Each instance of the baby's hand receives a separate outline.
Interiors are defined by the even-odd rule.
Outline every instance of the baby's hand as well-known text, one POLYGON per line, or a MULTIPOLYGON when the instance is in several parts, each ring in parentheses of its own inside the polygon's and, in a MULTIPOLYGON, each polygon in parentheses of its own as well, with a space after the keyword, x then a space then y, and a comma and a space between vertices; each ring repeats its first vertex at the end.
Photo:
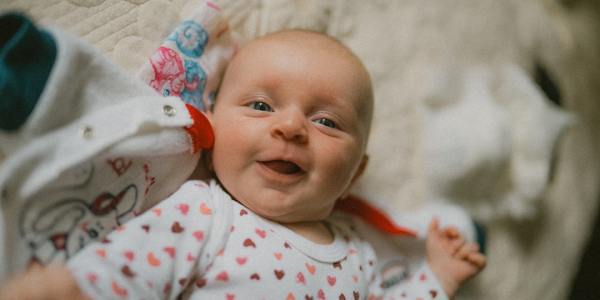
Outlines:
POLYGON ((479 273, 486 266, 486 258, 479 250, 479 245, 476 243, 466 242, 457 229, 453 227, 439 228, 439 220, 433 219, 429 227, 426 247, 427 255, 427 260, 433 272, 436 274, 449 298, 453 298, 459 288, 465 281, 479 273))
POLYGON ((70 272, 66 267, 57 265, 48 267, 34 266, 25 273, 19 275, 0 287, 0 300, 27 299, 67 299, 84 300, 89 299, 80 290, 70 272))

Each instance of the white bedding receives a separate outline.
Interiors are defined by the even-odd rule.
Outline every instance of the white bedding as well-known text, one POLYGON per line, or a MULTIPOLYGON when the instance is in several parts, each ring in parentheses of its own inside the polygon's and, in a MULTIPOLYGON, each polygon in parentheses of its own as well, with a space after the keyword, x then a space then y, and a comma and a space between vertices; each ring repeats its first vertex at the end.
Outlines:
MULTIPOLYGON (((484 0, 429 1, 413 0, 399 1, 317 0, 295 1, 272 0, 216 1, 231 18, 231 26, 243 40, 284 27, 303 27, 330 33, 347 43, 364 61, 372 75, 376 92, 376 114, 369 150, 371 156, 370 169, 354 191, 371 199, 406 210, 420 206, 429 201, 455 201, 473 212, 488 228, 489 267, 467 289, 464 298, 481 299, 565 299, 595 215, 598 198, 600 127, 596 121, 600 108, 594 96, 599 93, 597 73, 600 63, 592 53, 598 53, 600 43, 590 24, 581 21, 586 10, 567 10, 550 1, 484 0), (562 91, 563 104, 572 114, 568 115, 549 103, 530 77, 534 62, 540 62, 554 75, 562 91), (552 153, 557 155, 554 172, 546 189, 552 153)), ((44 24, 58 25, 90 42, 127 70, 134 73, 195 2, 190 0, 5 0, 0 3, 0 11, 19 8, 44 24)))

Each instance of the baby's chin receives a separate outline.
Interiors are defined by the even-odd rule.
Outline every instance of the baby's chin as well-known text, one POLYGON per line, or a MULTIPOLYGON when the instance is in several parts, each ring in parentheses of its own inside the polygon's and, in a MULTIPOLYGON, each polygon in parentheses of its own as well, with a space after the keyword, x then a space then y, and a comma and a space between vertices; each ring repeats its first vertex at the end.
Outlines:
POLYGON ((289 224, 309 222, 315 222, 324 220, 327 216, 319 216, 314 214, 302 213, 292 209, 252 209, 254 213, 261 217, 273 222, 284 224, 289 224))

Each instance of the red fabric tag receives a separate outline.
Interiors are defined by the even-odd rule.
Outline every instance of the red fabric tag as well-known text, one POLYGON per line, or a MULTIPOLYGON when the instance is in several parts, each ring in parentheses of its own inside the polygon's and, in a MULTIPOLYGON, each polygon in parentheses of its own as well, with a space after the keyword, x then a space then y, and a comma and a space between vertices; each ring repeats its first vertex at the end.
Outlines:
POLYGON ((189 104, 185 104, 186 107, 190 116, 193 120, 193 124, 189 126, 185 127, 185 129, 192 142, 193 150, 192 148, 192 153, 195 153, 203 149, 207 150, 212 148, 214 144, 214 133, 211 125, 205 114, 199 111, 193 106, 189 104))
POLYGON ((413 237, 417 237, 416 231, 410 229, 397 224, 386 214, 376 207, 365 200, 353 195, 350 195, 336 204, 336 208, 347 213, 355 215, 359 217, 369 224, 382 231, 390 234, 413 237))

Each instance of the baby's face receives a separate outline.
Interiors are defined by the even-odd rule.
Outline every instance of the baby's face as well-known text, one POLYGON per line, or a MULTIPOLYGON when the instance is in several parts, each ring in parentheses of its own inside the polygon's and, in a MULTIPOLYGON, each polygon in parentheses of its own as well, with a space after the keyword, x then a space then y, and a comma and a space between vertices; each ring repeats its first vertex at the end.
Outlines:
POLYGON ((347 53, 342 53, 341 46, 320 37, 312 37, 305 41, 276 38, 268 38, 253 42, 241 50, 228 68, 211 117, 216 137, 212 156, 213 166, 217 176, 227 191, 238 201, 260 215, 271 220, 284 223, 321 220, 329 215, 337 199, 348 189, 364 158, 364 151, 369 129, 371 105, 369 77, 361 64, 347 53))

